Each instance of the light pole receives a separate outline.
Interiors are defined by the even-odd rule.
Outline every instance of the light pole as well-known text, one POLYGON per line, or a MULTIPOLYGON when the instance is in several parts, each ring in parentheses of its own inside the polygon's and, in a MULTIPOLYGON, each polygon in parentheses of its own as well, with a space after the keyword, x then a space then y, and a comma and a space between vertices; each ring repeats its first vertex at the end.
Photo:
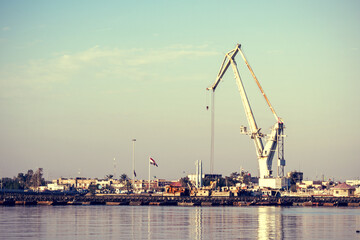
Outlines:
POLYGON ((135 145, 136 139, 132 139, 133 144, 133 148, 132 161, 133 179, 133 186, 135 189, 135 145))

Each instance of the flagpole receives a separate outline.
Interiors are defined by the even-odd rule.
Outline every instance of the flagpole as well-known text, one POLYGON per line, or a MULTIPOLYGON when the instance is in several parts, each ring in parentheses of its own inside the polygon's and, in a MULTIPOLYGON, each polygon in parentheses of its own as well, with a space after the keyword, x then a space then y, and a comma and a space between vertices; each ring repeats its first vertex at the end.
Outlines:
POLYGON ((148 190, 150 191, 150 183, 151 185, 150 179, 150 175, 151 177, 150 172, 150 168, 151 170, 150 165, 151 165, 150 162, 150 156, 149 158, 149 186, 148 190))
POLYGON ((133 187, 135 190, 135 143, 136 139, 132 139, 133 145, 133 153, 132 160, 133 180, 133 187))

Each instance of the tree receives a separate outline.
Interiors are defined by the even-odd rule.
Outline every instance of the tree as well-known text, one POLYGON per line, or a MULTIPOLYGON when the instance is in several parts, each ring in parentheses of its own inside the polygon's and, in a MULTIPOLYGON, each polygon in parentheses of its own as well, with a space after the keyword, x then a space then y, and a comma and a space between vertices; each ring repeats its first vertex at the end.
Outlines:
POLYGON ((18 173, 18 175, 16 179, 17 179, 19 183, 22 188, 23 189, 24 189, 26 180, 26 178, 24 174, 25 173, 18 173))
POLYGON ((225 182, 225 179, 223 178, 218 177, 220 176, 212 176, 206 175, 203 180, 203 186, 209 186, 215 181, 216 181, 218 186, 219 186, 220 181, 221 183, 221 184, 225 182))
POLYGON ((217 178, 217 187, 221 188, 222 187, 227 186, 226 181, 226 179, 221 177, 222 178, 217 178))
POLYGON ((190 181, 188 177, 182 177, 184 178, 180 178, 179 182, 181 183, 182 187, 188 187, 188 184, 190 184, 190 181))
POLYGON ((123 173, 120 177, 120 181, 123 182, 129 180, 128 176, 127 175, 123 173))
POLYGON ((36 188, 45 184, 45 181, 42 176, 43 176, 43 168, 38 168, 34 174, 33 174, 31 179, 32 187, 36 188))
POLYGON ((19 182, 18 182, 16 178, 10 179, 12 178, 2 178, 1 181, 3 190, 4 189, 23 189, 19 182))
POLYGON ((235 179, 236 179, 241 175, 237 172, 232 172, 229 177, 235 179))
POLYGON ((33 185, 32 181, 34 172, 33 171, 32 169, 29 169, 27 173, 25 175, 25 188, 28 189, 33 185))
POLYGON ((2 182, 3 188, 10 189, 24 189, 35 188, 42 185, 45 185, 45 181, 43 177, 43 168, 38 168, 38 170, 34 173, 33 169, 29 169, 26 174, 22 173, 18 173, 17 177, 9 178, 2 178, 2 182))
POLYGON ((237 181, 232 178, 227 176, 226 175, 224 179, 225 181, 225 186, 235 186, 236 182, 237 181))
POLYGON ((131 181, 126 180, 126 190, 129 191, 135 188, 134 187, 130 182, 131 181))
POLYGON ((109 174, 104 177, 108 180, 111 179, 113 179, 114 175, 113 174, 109 174))
POLYGON ((126 188, 127 191, 129 191, 134 188, 129 180, 130 180, 128 176, 124 173, 120 175, 120 182, 124 184, 126 188))
POLYGON ((240 173, 236 172, 234 172, 230 174, 229 178, 233 179, 233 181, 237 181, 240 176, 240 173))

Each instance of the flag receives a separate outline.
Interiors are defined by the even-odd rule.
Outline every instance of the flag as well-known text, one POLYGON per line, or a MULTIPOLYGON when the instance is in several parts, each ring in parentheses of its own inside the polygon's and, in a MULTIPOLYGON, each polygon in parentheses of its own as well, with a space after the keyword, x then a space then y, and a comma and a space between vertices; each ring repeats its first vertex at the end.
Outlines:
POLYGON ((151 165, 153 165, 157 167, 158 167, 158 165, 153 158, 150 157, 149 160, 151 165))
POLYGON ((134 169, 134 175, 136 178, 136 173, 134 169))

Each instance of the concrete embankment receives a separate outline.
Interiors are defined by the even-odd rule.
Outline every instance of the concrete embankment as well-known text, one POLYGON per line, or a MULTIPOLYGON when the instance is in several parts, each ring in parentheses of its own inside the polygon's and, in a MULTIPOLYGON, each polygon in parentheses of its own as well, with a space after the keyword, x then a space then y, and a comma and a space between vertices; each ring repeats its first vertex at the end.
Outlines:
POLYGON ((246 196, 166 196, 146 194, 138 195, 140 194, 114 194, 92 195, 45 194, 37 193, 28 194, 14 193, 0 193, 0 205, 10 206, 17 205, 129 205, 136 206, 145 205, 164 206, 168 205, 189 206, 250 206, 254 205, 267 206, 312 206, 334 207, 338 206, 359 207, 360 197, 318 197, 274 197, 264 196, 260 197, 246 196))

